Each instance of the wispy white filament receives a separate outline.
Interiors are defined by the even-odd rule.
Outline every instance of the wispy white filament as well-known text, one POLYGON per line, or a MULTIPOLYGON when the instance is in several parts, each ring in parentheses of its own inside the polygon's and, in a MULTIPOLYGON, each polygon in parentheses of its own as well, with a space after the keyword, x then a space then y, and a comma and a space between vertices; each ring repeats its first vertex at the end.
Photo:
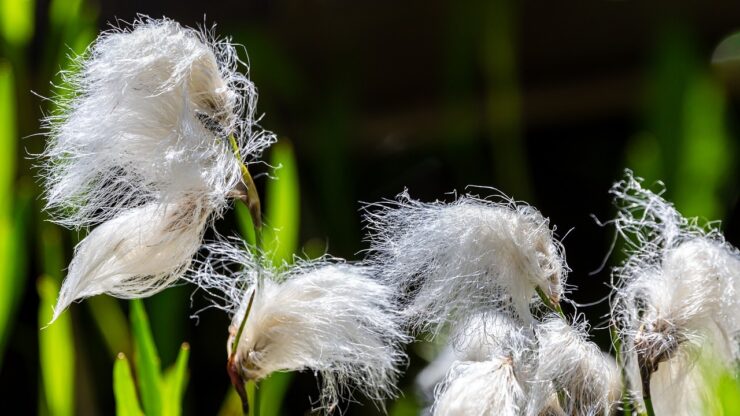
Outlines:
POLYGON ((53 321, 75 300, 103 293, 122 298, 135 298, 148 296, 162 289, 179 277, 190 264, 191 258, 200 245, 207 218, 207 210, 195 199, 164 205, 151 203, 129 210, 97 227, 79 243, 60 292, 53 316, 53 321))
POLYGON ((538 354, 538 362, 535 377, 535 383, 545 383, 545 389, 533 388, 538 394, 533 394, 535 400, 546 404, 552 397, 552 389, 549 384, 562 393, 562 407, 565 414, 583 416, 608 415, 621 394, 621 376, 613 358, 601 352, 595 344, 589 341, 584 322, 571 326, 557 315, 549 315, 537 326, 538 354))
MULTIPOLYGON (((615 315, 619 320, 623 344, 626 349, 632 378, 638 377, 638 365, 658 371, 651 380, 652 389, 656 394, 656 408, 660 408, 661 393, 665 399, 693 397, 696 402, 701 402, 694 395, 700 391, 684 381, 688 378, 699 356, 708 353, 729 369, 740 356, 737 342, 740 336, 740 255, 736 249, 725 242, 719 230, 711 224, 701 228, 695 219, 686 219, 658 194, 642 188, 640 182, 628 173, 625 180, 616 184, 612 190, 616 198, 619 212, 615 223, 619 232, 626 237, 630 256, 614 275, 621 281, 615 304, 615 315)), ((636 391, 641 383, 632 380, 631 384, 636 391)))
POLYGON ((239 166, 227 139, 229 134, 234 134, 243 157, 254 158, 274 140, 274 136, 259 129, 255 120, 256 90, 247 77, 236 71, 239 61, 234 47, 226 40, 213 40, 209 34, 186 28, 169 19, 156 20, 142 17, 129 27, 112 29, 102 33, 86 53, 77 59, 77 68, 64 74, 68 90, 59 96, 56 103, 61 111, 45 119, 50 134, 43 171, 46 182, 47 207, 59 224, 72 227, 90 226, 118 216, 122 211, 150 202, 171 203, 196 194, 218 211, 224 207, 226 197, 240 182, 239 166))
POLYGON ((512 310, 523 320, 530 320, 530 304, 537 299, 534 288, 538 287, 555 302, 562 297, 566 267, 559 243, 554 237, 548 221, 535 208, 506 200, 501 204, 464 195, 449 205, 441 202, 423 203, 411 199, 406 192, 397 197, 399 201, 370 205, 366 219, 371 233, 371 259, 387 280, 395 283, 402 292, 410 292, 405 313, 414 329, 437 331, 441 325, 480 311, 512 310))
POLYGON ((260 129, 254 116, 257 95, 254 86, 245 75, 237 72, 239 62, 234 46, 227 40, 214 40, 211 34, 184 27, 171 20, 141 17, 128 27, 112 29, 102 33, 84 55, 77 58, 75 69, 63 74, 68 89, 56 101, 60 111, 45 120, 49 133, 49 143, 44 153, 43 174, 46 186, 47 208, 57 223, 76 228, 99 225, 77 248, 55 310, 55 317, 74 300, 101 293, 127 298, 148 296, 166 287, 185 271, 198 248, 207 220, 221 214, 231 197, 243 192, 239 156, 252 160, 276 138, 260 129), (238 150, 233 149, 228 136, 233 136, 238 150))
POLYGON ((506 315, 494 312, 476 315, 467 320, 464 325, 457 326, 450 335, 449 343, 432 362, 420 372, 416 379, 416 385, 426 399, 432 399, 435 388, 443 381, 452 367, 459 361, 486 361, 492 357, 513 355, 515 350, 518 357, 522 356, 524 351, 531 350, 534 340, 534 333, 529 328, 525 327, 506 315))
POLYGON ((394 305, 394 296, 391 289, 373 278, 371 269, 327 259, 309 262, 300 262, 286 270, 270 269, 260 271, 256 261, 245 252, 222 245, 214 247, 220 256, 226 255, 243 268, 231 282, 247 283, 242 290, 232 289, 209 265, 202 269, 200 276, 203 287, 219 288, 231 305, 226 308, 235 310, 231 327, 232 341, 244 316, 251 293, 256 289, 252 306, 235 352, 236 362, 240 363, 243 377, 260 380, 277 371, 309 370, 320 373, 322 385, 322 403, 328 411, 337 403, 338 397, 350 395, 355 388, 379 403, 385 398, 394 396, 399 367, 406 359, 399 346, 408 340, 400 328, 400 316, 394 305))
POLYGON ((457 415, 462 416, 518 416, 526 414, 527 402, 526 386, 519 380, 511 357, 495 357, 486 361, 466 361, 458 362, 454 365, 440 389, 433 408, 433 414, 437 416, 457 415))

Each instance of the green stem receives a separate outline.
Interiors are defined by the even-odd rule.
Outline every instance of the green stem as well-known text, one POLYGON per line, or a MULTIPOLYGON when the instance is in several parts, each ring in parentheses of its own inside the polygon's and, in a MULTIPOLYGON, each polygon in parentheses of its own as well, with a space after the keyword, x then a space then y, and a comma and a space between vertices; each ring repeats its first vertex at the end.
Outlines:
POLYGON ((262 227, 261 212, 261 205, 259 195, 252 177, 247 167, 242 160, 238 144, 235 137, 233 135, 229 135, 229 139, 234 155, 239 163, 243 181, 247 192, 245 204, 246 204, 250 212, 255 230, 256 246, 261 247, 261 231, 262 227))
POLYGON ((260 391, 258 387, 258 382, 251 380, 247 382, 247 393, 249 398, 250 404, 249 409, 248 416, 260 416, 260 391))
MULTIPOLYGON (((246 394, 244 394, 244 381, 238 368, 239 364, 234 362, 235 356, 239 342, 252 307, 256 292, 260 285, 262 278, 261 268, 258 269, 257 284, 250 296, 245 313, 241 321, 233 343, 229 360, 229 371, 239 374, 230 374, 232 381, 239 392, 243 403, 243 408, 249 416, 259 416, 260 412, 259 393, 256 382, 252 380, 246 382, 246 394)), ((233 153, 239 164, 242 176, 242 181, 246 189, 246 195, 239 199, 246 204, 249 210, 254 230, 256 251, 259 260, 262 247, 262 228, 261 205, 259 195, 252 177, 241 156, 239 146, 233 134, 228 136, 233 153)))
POLYGON ((653 371, 645 367, 646 366, 641 366, 640 371, 642 381, 643 399, 645 411, 646 412, 640 415, 655 416, 655 413, 652 404, 650 388, 650 379, 653 371))
POLYGON ((553 303, 549 298, 539 286, 536 287, 536 292, 542 301, 550 310, 555 312, 559 314, 562 318, 566 318, 565 317, 564 313, 559 303, 553 303))

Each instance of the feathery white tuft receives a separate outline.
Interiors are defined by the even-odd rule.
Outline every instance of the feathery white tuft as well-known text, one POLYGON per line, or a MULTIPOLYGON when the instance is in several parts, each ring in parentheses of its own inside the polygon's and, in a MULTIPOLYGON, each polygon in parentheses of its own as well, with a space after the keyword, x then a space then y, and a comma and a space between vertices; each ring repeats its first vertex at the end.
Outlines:
POLYGON ((76 228, 94 225, 118 216, 122 211, 155 201, 166 205, 197 194, 217 212, 225 207, 227 195, 240 183, 240 168, 227 138, 230 133, 236 137, 241 155, 252 159, 274 141, 274 135, 260 130, 254 115, 257 96, 254 86, 245 75, 237 72, 239 61, 234 46, 227 40, 214 40, 210 34, 181 26, 172 20, 141 17, 129 27, 115 28, 101 34, 82 56, 77 58, 77 69, 63 74, 69 90, 56 99, 61 111, 45 120, 49 133, 49 145, 43 154, 47 207, 57 223, 76 228))
POLYGON ((192 257, 199 247, 207 218, 207 211, 196 199, 162 205, 153 203, 129 210, 97 227, 86 237, 77 246, 65 280, 60 291, 52 322, 75 300, 104 293, 121 298, 136 298, 148 296, 167 286, 175 280, 188 268, 192 257))
POLYGON ((464 416, 519 416, 526 413, 527 399, 526 385, 519 380, 511 357, 495 357, 487 361, 465 361, 457 362, 450 371, 444 383, 440 387, 433 409, 433 414, 439 416, 455 415, 464 416))
POLYGON ((549 315, 537 326, 538 360, 534 384, 545 383, 544 392, 540 392, 539 386, 533 387, 533 402, 538 403, 534 407, 540 407, 552 399, 552 386, 563 393, 563 409, 566 414, 582 416, 608 415, 621 395, 621 375, 613 358, 603 352, 593 343, 589 341, 584 322, 571 326, 557 315, 549 315))
POLYGON ((481 314, 470 317, 464 325, 454 328, 450 336, 449 343, 432 362, 420 372, 416 379, 416 386, 426 400, 432 399, 435 389, 443 381, 450 370, 457 361, 485 361, 493 357, 504 355, 512 355, 514 351, 524 351, 531 350, 534 340, 534 333, 506 315, 494 312, 481 314))
MULTIPOLYGON (((619 232, 627 239, 629 257, 621 267, 615 270, 615 276, 620 282, 614 306, 614 314, 618 320, 631 378, 639 377, 639 366, 658 372, 653 376, 651 392, 667 391, 682 397, 696 393, 697 389, 676 390, 688 376, 700 355, 709 354, 729 369, 740 356, 737 340, 740 335, 740 255, 736 249, 725 242, 719 230, 711 224, 703 228, 699 226, 696 219, 684 219, 676 209, 657 194, 642 188, 640 182, 628 172, 626 179, 616 184, 612 190, 620 210, 615 223, 619 232)), ((638 391, 640 384, 639 379, 631 381, 632 388, 638 391)))
POLYGON ((548 221, 535 208, 510 201, 496 203, 466 195, 449 204, 440 202, 424 203, 411 199, 407 193, 402 193, 396 202, 387 202, 368 206, 366 220, 371 231, 370 261, 378 267, 384 278, 398 286, 401 292, 409 292, 405 313, 412 327, 418 331, 429 330, 435 333, 446 323, 464 319, 468 315, 482 311, 501 310, 514 311, 524 322, 531 319, 530 304, 537 299, 534 288, 539 287, 555 302, 563 296, 564 279, 567 269, 560 244, 554 237, 548 221))
POLYGON ((334 260, 301 261, 287 269, 261 269, 256 260, 244 251, 220 243, 212 248, 222 258, 221 263, 241 263, 242 269, 230 283, 223 283, 223 276, 214 273, 214 266, 202 267, 198 278, 203 287, 215 289, 223 294, 224 299, 231 301, 222 307, 235 311, 232 321, 230 346, 237 333, 252 292, 256 289, 252 306, 235 352, 235 361, 240 363, 243 376, 249 379, 261 380, 274 372, 308 370, 320 373, 322 386, 321 402, 326 410, 333 409, 340 396, 350 396, 355 388, 382 407, 382 400, 396 395, 395 383, 399 374, 399 366, 407 360, 400 346, 410 340, 401 330, 400 315, 395 307, 393 290, 375 280, 371 269, 334 260))

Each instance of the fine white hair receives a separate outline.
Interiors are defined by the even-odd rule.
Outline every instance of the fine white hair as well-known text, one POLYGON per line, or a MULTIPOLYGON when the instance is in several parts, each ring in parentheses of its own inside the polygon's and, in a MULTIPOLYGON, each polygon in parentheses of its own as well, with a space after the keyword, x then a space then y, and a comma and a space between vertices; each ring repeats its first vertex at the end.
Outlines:
POLYGON ((252 305, 234 354, 245 378, 259 380, 276 371, 291 371, 310 370, 320 374, 322 387, 321 403, 327 412, 335 407, 340 397, 351 398, 353 390, 358 390, 382 408, 382 399, 395 396, 397 392, 395 385, 401 366, 407 359, 400 346, 410 340, 401 330, 401 316, 395 307, 393 290, 374 278, 372 268, 327 258, 311 261, 297 260, 297 265, 265 269, 249 252, 220 243, 210 248, 218 254, 220 264, 238 264, 242 267, 229 280, 205 261, 196 277, 202 287, 219 292, 224 301, 223 308, 234 311, 230 333, 229 347, 233 343, 253 293, 252 305))
POLYGON ((443 382, 450 369, 459 361, 485 361, 500 354, 507 355, 512 350, 522 351, 531 350, 534 340, 534 332, 527 327, 523 326, 507 315, 495 312, 478 314, 471 317, 462 325, 455 327, 450 335, 448 344, 444 348, 418 375, 415 381, 417 388, 425 400, 431 400, 438 385, 443 382))
POLYGON ((200 245, 207 218, 206 210, 197 199, 187 199, 178 203, 164 204, 152 203, 128 210, 97 227, 78 244, 55 306, 52 322, 75 300, 104 293, 121 298, 137 298, 149 296, 172 283, 189 267, 191 258, 200 245))
POLYGON ((544 393, 537 386, 533 388, 533 400, 546 404, 552 396, 550 382, 562 395, 561 407, 566 414, 584 416, 606 415, 610 414, 621 393, 621 376, 614 359, 600 350, 596 345, 588 340, 585 321, 577 322, 572 327, 560 316, 550 314, 536 327, 538 346, 538 360, 534 384, 545 383, 544 393))
POLYGON ((451 203, 436 202, 424 203, 411 199, 405 191, 396 200, 366 206, 366 219, 370 233, 370 261, 377 267, 384 278, 396 285, 401 293, 406 293, 405 314, 410 325, 417 331, 431 331, 434 336, 444 324, 467 319, 469 315, 479 312, 497 310, 515 314, 523 321, 531 321, 530 305, 538 300, 535 289, 539 287, 553 302, 559 301, 563 294, 567 268, 560 243, 555 239, 548 221, 533 207, 502 198, 502 202, 494 202, 469 195, 461 196, 451 203))
POLYGON ((56 223, 77 228, 91 226, 118 216, 122 211, 155 201, 166 204, 197 194, 218 213, 225 207, 227 195, 240 183, 240 167, 227 137, 233 133, 241 155, 251 160, 276 139, 273 134, 260 130, 254 115, 257 97, 255 87, 246 76, 237 71, 240 63, 235 49, 228 39, 215 39, 210 33, 184 27, 169 19, 153 19, 142 16, 131 24, 103 32, 84 54, 76 58, 76 68, 62 73, 67 88, 54 100, 60 111, 44 119, 50 141, 43 155, 42 173, 45 180, 47 207, 56 223))
POLYGON ((628 170, 625 179, 612 187, 619 211, 615 222, 618 232, 626 238, 628 258, 621 267, 615 269, 615 277, 619 281, 613 309, 619 326, 631 388, 639 395, 639 367, 649 372, 658 371, 652 381, 656 391, 671 391, 677 395, 690 394, 690 388, 679 393, 675 389, 692 369, 698 357, 708 351, 729 369, 740 356, 738 349, 740 314, 740 255, 736 249, 727 243, 715 225, 699 226, 697 219, 686 219, 658 193, 642 188, 640 179, 635 179, 628 170), (665 383, 674 384, 674 390, 668 388, 665 383))
POLYGON ((462 416, 519 416, 526 413, 527 403, 527 393, 526 386, 518 377, 511 357, 494 357, 486 361, 459 361, 454 364, 446 379, 439 389, 437 398, 433 407, 433 414, 437 416, 457 415, 462 416))

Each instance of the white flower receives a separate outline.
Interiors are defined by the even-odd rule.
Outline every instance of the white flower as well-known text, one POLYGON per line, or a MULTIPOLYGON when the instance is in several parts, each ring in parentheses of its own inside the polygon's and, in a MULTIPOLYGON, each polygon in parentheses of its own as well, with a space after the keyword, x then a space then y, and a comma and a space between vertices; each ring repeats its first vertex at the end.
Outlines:
POLYGON ((255 291, 253 302, 242 333, 237 342, 234 361, 239 363, 242 378, 259 380, 277 371, 311 370, 321 374, 322 390, 322 403, 328 411, 336 405, 339 396, 349 396, 355 388, 382 406, 381 400, 396 395, 395 383, 399 373, 399 366, 405 362, 405 356, 399 347, 409 339, 400 329, 400 316, 395 307, 393 290, 375 280, 369 268, 326 259, 308 262, 300 262, 286 270, 262 269, 248 253, 221 244, 211 248, 217 253, 218 262, 239 264, 243 269, 228 281, 210 266, 202 267, 198 278, 203 288, 216 289, 227 302, 225 309, 235 310, 232 321, 230 347, 244 317, 251 294, 255 291))
POLYGON ((52 322, 75 300, 104 293, 121 298, 134 298, 145 297, 157 292, 177 279, 189 267, 191 258, 200 245, 207 218, 207 212, 198 199, 186 200, 179 203, 165 204, 149 204, 129 210, 97 227, 78 244, 55 306, 52 322))
POLYGON ((614 272, 620 283, 614 307, 626 353, 628 371, 632 379, 630 387, 638 392, 641 385, 638 377, 641 369, 644 375, 657 371, 651 381, 651 392, 671 392, 666 396, 694 397, 699 391, 683 381, 687 379, 699 357, 708 354, 726 368, 731 368, 740 356, 737 340, 740 335, 740 253, 726 242, 718 230, 710 224, 705 228, 700 227, 695 219, 687 220, 659 195, 643 188, 628 172, 626 180, 616 184, 612 190, 620 210, 615 223, 619 232, 627 238, 629 259, 614 272))
POLYGON ((563 293, 564 279, 567 268, 559 244, 554 238, 547 219, 532 207, 508 201, 500 203, 464 196, 449 204, 440 202, 424 203, 413 200, 404 192, 398 197, 398 201, 371 205, 366 218, 371 232, 371 260, 381 271, 385 279, 398 285, 401 292, 409 291, 405 313, 414 329, 438 331, 441 325, 481 311, 502 310, 514 311, 524 322, 531 319, 530 304, 537 299, 534 290, 538 287, 554 302, 559 301, 563 293))
POLYGON ((234 134, 242 155, 253 159, 275 139, 272 134, 260 131, 255 119, 256 90, 247 77, 237 72, 238 60, 234 47, 226 40, 212 40, 208 34, 184 27, 168 19, 156 20, 142 17, 127 28, 118 28, 103 32, 85 54, 77 59, 77 69, 65 75, 69 91, 58 99, 59 113, 45 119, 50 135, 43 168, 46 185, 47 208, 59 224, 72 227, 83 227, 97 224, 115 217, 125 210, 155 201, 166 205, 197 194, 214 211, 219 212, 225 207, 227 195, 239 185, 241 176, 239 164, 230 146, 228 135, 234 134))
POLYGON ((613 358, 603 352, 593 343, 589 341, 584 322, 577 323, 574 328, 557 315, 549 315, 537 326, 538 360, 534 383, 544 383, 546 388, 541 392, 534 388, 540 394, 533 394, 535 402, 547 403, 552 397, 552 387, 548 384, 553 383, 554 388, 563 393, 563 409, 566 414, 590 416, 603 414, 608 415, 621 394, 621 376, 613 358))

